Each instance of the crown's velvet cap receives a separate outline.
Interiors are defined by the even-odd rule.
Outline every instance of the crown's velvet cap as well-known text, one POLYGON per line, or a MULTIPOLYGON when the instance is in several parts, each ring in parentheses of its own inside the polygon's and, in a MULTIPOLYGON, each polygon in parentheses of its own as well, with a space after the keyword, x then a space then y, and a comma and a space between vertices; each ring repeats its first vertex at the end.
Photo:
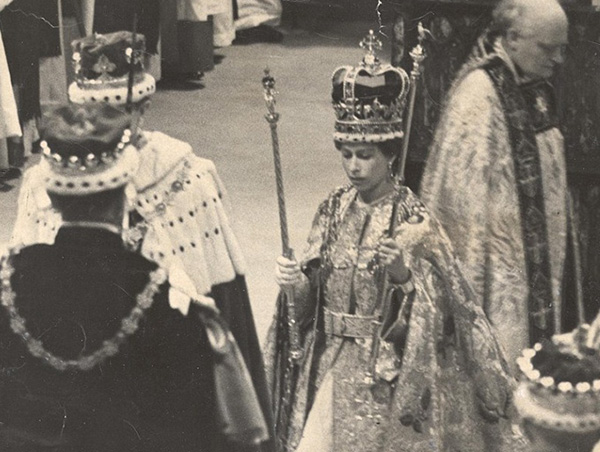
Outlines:
POLYGON ((103 152, 109 152, 115 149, 121 140, 125 130, 129 128, 131 123, 131 116, 112 106, 104 104, 92 105, 78 105, 72 104, 58 108, 44 116, 41 131, 41 136, 53 153, 60 155, 65 162, 73 155, 83 159, 92 154, 100 157, 103 152))
POLYGON ((74 57, 76 63, 76 73, 77 81, 83 83, 109 77, 113 79, 127 78, 130 70, 131 55, 134 55, 134 72, 138 76, 144 72, 142 56, 145 50, 145 37, 139 34, 135 35, 135 49, 133 41, 133 33, 128 31, 119 31, 114 33, 104 34, 93 34, 72 42, 74 57))
POLYGON ((71 195, 85 195, 118 187, 127 184, 136 173, 138 164, 137 150, 130 144, 131 132, 129 128, 131 123, 131 116, 119 109, 107 104, 91 104, 83 105, 72 104, 54 109, 45 116, 41 126, 42 147, 44 159, 40 162, 47 190, 52 192, 71 195))
POLYGON ((107 34, 94 34, 72 42, 75 80, 69 87, 68 92, 70 101, 78 104, 103 102, 115 105, 124 105, 128 99, 129 73, 133 68, 133 82, 131 94, 131 102, 138 102, 152 95, 156 88, 156 82, 150 74, 144 72, 145 36, 127 31, 120 31, 107 34))

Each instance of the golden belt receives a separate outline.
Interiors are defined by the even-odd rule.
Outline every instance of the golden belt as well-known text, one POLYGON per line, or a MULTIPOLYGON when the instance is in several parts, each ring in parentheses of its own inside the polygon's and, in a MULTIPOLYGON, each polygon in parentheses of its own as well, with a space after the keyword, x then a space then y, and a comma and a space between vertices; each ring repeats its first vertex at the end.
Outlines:
POLYGON ((326 334, 342 337, 359 338, 371 338, 378 333, 381 323, 377 316, 363 316, 359 315, 335 312, 329 310, 325 307, 324 312, 324 328, 326 334))

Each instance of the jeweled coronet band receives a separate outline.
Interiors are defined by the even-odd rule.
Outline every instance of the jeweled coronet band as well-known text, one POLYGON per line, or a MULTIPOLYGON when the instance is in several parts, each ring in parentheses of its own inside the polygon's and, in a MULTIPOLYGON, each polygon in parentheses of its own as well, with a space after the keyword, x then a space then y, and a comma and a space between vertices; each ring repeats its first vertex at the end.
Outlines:
POLYGON ((118 159, 131 140, 131 131, 127 128, 123 133, 120 141, 114 149, 103 152, 99 155, 91 152, 84 157, 80 157, 76 155, 71 155, 65 158, 59 152, 52 152, 47 142, 44 140, 39 143, 42 149, 42 153, 45 158, 53 167, 56 172, 64 174, 83 174, 84 172, 88 174, 105 170, 106 165, 111 165, 118 159))
POLYGON ((334 141, 349 142, 380 142, 403 137, 404 133, 402 129, 402 122, 390 123, 380 123, 366 122, 362 123, 358 121, 336 121, 334 136, 334 141))
POLYGON ((519 387, 515 394, 515 406, 522 418, 536 425, 558 432, 594 432, 600 430, 600 380, 572 382, 568 381, 558 381, 551 376, 542 374, 533 364, 533 358, 543 349, 542 345, 538 343, 533 348, 524 350, 521 357, 517 358, 517 364, 520 371, 520 382, 519 387))

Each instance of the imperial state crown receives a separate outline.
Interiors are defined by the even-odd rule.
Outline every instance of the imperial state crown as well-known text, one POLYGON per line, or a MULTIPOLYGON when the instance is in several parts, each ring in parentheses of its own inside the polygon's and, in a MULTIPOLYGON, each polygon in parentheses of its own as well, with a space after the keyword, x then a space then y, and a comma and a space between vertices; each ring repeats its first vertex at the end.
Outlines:
POLYGON ((332 101, 336 116, 334 139, 340 142, 380 142, 403 137, 403 116, 410 85, 409 75, 402 69, 386 64, 381 64, 376 52, 382 48, 382 44, 371 29, 368 35, 359 43, 366 53, 358 66, 341 66, 334 71, 332 78, 332 101))

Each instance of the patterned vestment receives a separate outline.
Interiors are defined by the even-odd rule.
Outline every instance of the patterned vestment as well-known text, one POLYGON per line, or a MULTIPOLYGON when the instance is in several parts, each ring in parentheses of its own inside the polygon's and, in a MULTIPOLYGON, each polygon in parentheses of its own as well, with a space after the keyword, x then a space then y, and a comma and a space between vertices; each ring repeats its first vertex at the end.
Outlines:
MULTIPOLYGON (((451 91, 430 151, 421 185, 422 201, 434 212, 448 234, 467 277, 480 299, 512 366, 524 347, 529 346, 529 288, 515 170, 506 117, 500 98, 483 66, 493 58, 500 57, 520 81, 510 61, 500 45, 496 44, 491 51, 473 59, 459 75, 451 91)), ((561 285, 566 249, 567 219, 567 187, 563 140, 561 133, 555 126, 538 132, 535 136, 540 161, 550 260, 551 292, 555 327, 560 330, 561 285)), ((533 107, 542 109, 548 107, 541 103, 533 107)))

